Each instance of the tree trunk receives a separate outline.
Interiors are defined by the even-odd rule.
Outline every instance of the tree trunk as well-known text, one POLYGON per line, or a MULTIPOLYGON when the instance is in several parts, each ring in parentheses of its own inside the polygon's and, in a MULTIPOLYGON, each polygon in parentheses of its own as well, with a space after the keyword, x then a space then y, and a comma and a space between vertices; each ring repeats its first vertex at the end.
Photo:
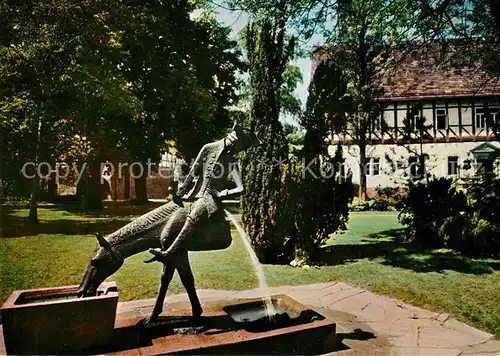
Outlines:
POLYGON ((144 174, 135 179, 134 177, 135 189, 135 194, 136 198, 135 199, 137 203, 144 204, 148 202, 147 191, 147 184, 146 175, 144 174))
POLYGON ((55 173, 52 173, 47 182, 47 198, 49 201, 53 201, 56 199, 57 195, 57 186, 56 177, 55 173))
POLYGON ((124 192, 124 198, 125 200, 129 200, 130 198, 130 177, 129 170, 127 169, 125 169, 123 173, 124 192))
MULTIPOLYGON (((32 187, 30 203, 29 212, 29 216, 28 218, 30 223, 37 224, 38 222, 37 206, 38 200, 40 179, 36 171, 35 176, 32 181, 32 187)), ((41 131, 42 127, 42 123, 40 119, 38 119, 37 126, 36 136, 35 155, 35 161, 37 166, 38 166, 40 146, 41 131)))
POLYGON ((367 160, 366 153, 366 144, 361 141, 359 144, 360 154, 360 177, 359 175, 360 181, 359 190, 358 195, 360 199, 365 200, 367 197, 367 183, 366 170, 365 172, 367 160))
POLYGON ((101 167, 99 162, 93 162, 89 164, 88 173, 85 180, 83 200, 82 201, 82 208, 85 210, 97 210, 103 207, 102 201, 103 193, 102 195, 101 174, 101 167))
MULTIPOLYGON (((119 173, 117 172, 113 172, 113 174, 111 178, 112 186, 111 188, 112 192, 112 200, 116 201, 117 199, 118 201, 118 179, 119 173)), ((118 166, 118 162, 115 162, 117 163, 113 166, 117 167, 118 166)))
POLYGON ((78 182, 76 186, 76 195, 79 199, 83 199, 83 198, 85 191, 85 179, 86 181, 85 172, 84 174, 78 182))
POLYGON ((35 224, 39 223, 38 222, 37 207, 39 191, 39 178, 37 174, 32 180, 32 189, 30 202, 29 213, 29 222, 35 224))

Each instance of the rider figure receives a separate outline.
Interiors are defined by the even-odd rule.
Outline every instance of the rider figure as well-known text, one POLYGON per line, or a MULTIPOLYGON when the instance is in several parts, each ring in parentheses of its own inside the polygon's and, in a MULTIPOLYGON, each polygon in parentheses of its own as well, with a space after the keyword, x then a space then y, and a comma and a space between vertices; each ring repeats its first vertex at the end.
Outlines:
POLYGON ((221 199, 243 192, 243 186, 241 176, 235 155, 245 149, 260 142, 254 133, 236 124, 230 134, 221 140, 207 144, 201 149, 186 178, 179 186, 175 199, 179 205, 184 206, 184 202, 195 202, 190 205, 189 212, 182 228, 173 242, 167 247, 167 242, 162 235, 162 249, 148 249, 155 256, 147 262, 155 261, 168 262, 179 250, 184 247, 187 239, 193 234, 195 227, 213 217, 216 212, 220 212, 221 199), (216 190, 215 185, 228 175, 227 173, 231 174, 236 185, 233 189, 216 190))

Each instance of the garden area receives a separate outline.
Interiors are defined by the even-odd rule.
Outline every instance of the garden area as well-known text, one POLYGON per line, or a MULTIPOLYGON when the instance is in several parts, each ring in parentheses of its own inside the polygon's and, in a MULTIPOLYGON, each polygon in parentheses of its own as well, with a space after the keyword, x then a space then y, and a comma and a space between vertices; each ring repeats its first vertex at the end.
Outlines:
MULTIPOLYGON (((347 232, 333 236, 322 249, 321 262, 314 266, 293 267, 288 265, 264 265, 265 277, 270 286, 308 284, 332 281, 341 281, 432 310, 447 313, 459 320, 500 337, 500 261, 491 259, 465 257, 447 249, 421 250, 404 240, 402 226, 398 223, 397 212, 368 212, 352 212, 347 232)), ((2 256, 0 298, 3 302, 13 290, 76 284, 80 283, 83 272, 97 245, 94 232, 108 233, 120 227, 135 217, 158 205, 138 206, 125 203, 108 202, 100 213, 79 213, 74 205, 62 205, 44 204, 39 211, 40 224, 35 232, 28 227, 25 209, 2 208, 2 238, 0 242, 0 252, 2 256)), ((233 241, 227 250, 189 253, 197 288, 212 289, 244 290, 258 287, 254 269, 237 231, 232 229, 233 241)), ((141 253, 127 259, 123 267, 109 279, 118 282, 121 301, 154 298, 157 291, 161 267, 157 264, 144 264, 149 254, 141 253)), ((180 280, 175 275, 168 292, 174 294, 184 292, 180 280)))
MULTIPOLYGON (((184 312, 189 327, 213 328, 219 316, 229 317, 221 302, 206 308, 195 293, 227 293, 236 301, 240 294, 258 292, 262 306, 252 310, 267 329, 252 336, 272 339, 274 331, 295 327, 328 326, 324 343, 333 341, 336 324, 355 340, 362 334, 404 354, 422 354, 436 347, 456 354, 500 345, 500 88, 500 6, 492 1, 455 2, 354 0, 350 2, 241 0, 207 1, 36 0, 27 2, 3 2, 0 10, 0 303, 19 290, 80 285, 42 296, 23 294, 18 303, 31 308, 39 300, 49 310, 54 300, 67 308, 113 297, 116 309, 110 308, 108 345, 136 340, 114 324, 118 319, 139 335, 168 313, 165 297, 185 293, 191 307, 184 312), (271 287, 300 286, 283 292, 291 306, 301 305, 300 316, 275 312, 270 296, 262 293, 265 284, 271 287), (103 280, 116 281, 120 291, 100 292, 103 280), (319 304, 306 299, 310 287, 319 304), (192 241, 203 245, 196 250, 189 247, 192 241), (136 310, 122 312, 125 305, 136 310)), ((200 329, 184 339, 208 336, 228 332, 239 344, 251 323, 245 317, 241 328, 200 329)), ((81 318, 58 327, 79 332, 74 350, 82 351, 83 334, 96 332, 81 318)), ((118 350, 142 350, 142 339, 118 350)), ((3 308, 0 323, 4 332, 10 320, 3 308)), ((375 345, 368 342, 353 351, 359 354, 375 345)), ((162 335, 166 349, 172 346, 170 335, 162 335)), ((25 341, 19 333, 4 343, 25 341)), ((158 351, 152 337, 149 351, 158 351)))

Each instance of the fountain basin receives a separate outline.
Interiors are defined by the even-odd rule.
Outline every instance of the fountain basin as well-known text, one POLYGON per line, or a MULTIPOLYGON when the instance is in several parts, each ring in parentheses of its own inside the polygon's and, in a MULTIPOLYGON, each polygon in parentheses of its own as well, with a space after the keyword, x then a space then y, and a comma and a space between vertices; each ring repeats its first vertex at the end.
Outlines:
POLYGON ((184 354, 255 354, 260 353, 269 354, 287 347, 287 354, 322 354, 332 349, 335 342, 335 323, 285 294, 271 296, 274 305, 285 310, 291 320, 270 325, 259 325, 259 315, 263 315, 260 307, 264 305, 265 298, 211 300, 203 304, 204 313, 201 320, 195 321, 191 318, 191 308, 188 301, 168 303, 160 321, 151 325, 144 325, 144 318, 152 311, 154 300, 138 301, 119 303, 115 328, 115 341, 106 347, 93 350, 93 354, 125 355, 184 354), (253 316, 253 321, 243 320, 248 312, 253 316))
POLYGON ((11 354, 51 354, 86 349, 93 346, 106 344, 113 337, 113 333, 118 299, 118 290, 115 282, 105 282, 99 287, 96 296, 81 298, 76 297, 77 285, 60 287, 14 291, 1 308, 2 324, 6 353, 11 354))
POLYGON ((293 325, 310 322, 317 319, 322 319, 322 316, 315 314, 310 310, 305 310, 303 306, 292 299, 282 295, 278 295, 265 299, 257 299, 249 302, 230 305, 222 308, 238 326, 248 331, 252 331, 256 332, 277 329, 287 327, 293 325))

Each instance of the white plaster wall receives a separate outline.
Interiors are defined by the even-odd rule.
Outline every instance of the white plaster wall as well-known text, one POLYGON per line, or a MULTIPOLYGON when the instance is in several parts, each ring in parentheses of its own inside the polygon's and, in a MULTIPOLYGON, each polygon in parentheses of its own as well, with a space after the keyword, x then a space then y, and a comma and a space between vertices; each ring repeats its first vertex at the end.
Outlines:
MULTIPOLYGON (((396 187, 406 185, 409 171, 408 164, 409 157, 417 155, 420 150, 419 145, 410 145, 408 146, 380 144, 367 147, 367 155, 368 159, 375 157, 380 158, 380 174, 377 176, 367 175, 367 188, 386 187, 396 187)), ((427 172, 436 177, 448 177, 448 156, 458 156, 458 175, 453 177, 472 177, 475 173, 475 161, 470 151, 484 142, 458 142, 456 143, 429 143, 423 145, 423 153, 429 155, 426 165, 427 172), (465 160, 469 160, 472 162, 471 169, 462 169, 465 160)), ((342 146, 347 170, 351 172, 354 184, 359 184, 360 167, 359 166, 359 148, 356 144, 347 146, 342 146)), ((329 153, 333 155, 337 147, 333 145, 329 147, 329 153)), ((500 160, 497 160, 496 171, 498 175, 500 172, 500 160)), ((500 144, 495 142, 488 143, 500 148, 500 144)))

